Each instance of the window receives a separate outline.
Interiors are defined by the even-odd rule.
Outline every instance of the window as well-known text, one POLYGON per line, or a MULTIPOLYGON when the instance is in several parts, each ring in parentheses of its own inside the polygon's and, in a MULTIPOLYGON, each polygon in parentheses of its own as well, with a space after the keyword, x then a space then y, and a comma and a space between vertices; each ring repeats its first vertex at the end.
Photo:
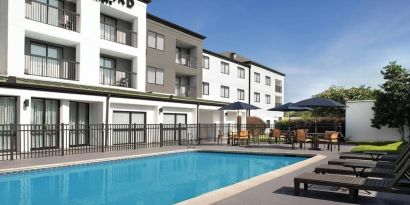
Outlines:
POLYGON ((146 143, 146 114, 145 112, 136 112, 118 111, 114 111, 112 117, 112 123, 114 124, 112 127, 112 142, 114 145, 123 144, 133 144, 134 142, 139 143, 146 143), (130 129, 135 129, 131 133, 130 129))
POLYGON ((269 95, 265 95, 265 103, 267 104, 271 104, 271 96, 269 95))
POLYGON ((240 67, 238 67, 238 71, 237 76, 239 78, 245 79, 245 69, 240 67))
POLYGON ((101 39, 112 41, 116 41, 116 32, 117 20, 113 18, 103 15, 101 15, 100 18, 100 27, 101 31, 100 36, 101 34, 101 39))
POLYGON ((221 73, 229 75, 229 64, 225 62, 221 62, 221 73))
POLYGON ((71 129, 76 131, 70 132, 69 131, 70 137, 69 145, 72 146, 80 146, 89 145, 89 132, 87 128, 87 127, 89 123, 89 104, 85 103, 75 102, 70 102, 69 112, 70 128, 71 129))
POLYGON ((164 70, 159 68, 149 67, 147 69, 147 83, 159 85, 163 85, 164 83, 164 70))
POLYGON ((254 72, 254 82, 260 83, 260 74, 256 72, 254 72))
POLYGON ((265 85, 271 86, 271 78, 269 76, 265 76, 265 85))
POLYGON ((149 30, 147 35, 148 37, 147 41, 148 47, 164 51, 164 39, 165 39, 164 35, 160 34, 150 31, 149 30))
POLYGON ((183 124, 187 124, 187 115, 185 114, 181 114, 165 113, 164 115, 163 124, 172 125, 183 124))
POLYGON ((275 92, 280 93, 282 93, 282 81, 281 80, 277 80, 276 78, 275 83, 275 92))
POLYGON ((195 66, 192 61, 191 56, 191 50, 188 48, 186 48, 176 47, 176 63, 182 65, 184 65, 190 67, 195 66))
POLYGON ((209 57, 203 56, 202 67, 205 69, 209 69, 209 57))
POLYGON ((221 97, 225 98, 229 98, 229 87, 225 86, 221 86, 221 97))
POLYGON ((237 92, 237 96, 238 100, 245 100, 245 96, 244 98, 245 94, 245 91, 241 89, 238 89, 237 92))
POLYGON ((254 92, 254 102, 260 102, 260 93, 256 92, 254 92))
POLYGON ((203 82, 203 95, 209 95, 209 83, 205 82, 203 82))
POLYGON ((195 90, 197 89, 192 87, 191 86, 191 80, 189 76, 176 76, 175 79, 175 94, 176 96, 187 97, 192 97, 194 89, 195 90))
POLYGON ((59 131, 55 129, 55 126, 59 124, 59 112, 60 108, 58 100, 40 99, 31 99, 31 124, 33 125, 31 135, 32 142, 31 144, 31 148, 34 149, 55 148, 59 146, 59 131))
POLYGON ((275 107, 282 105, 282 97, 280 96, 275 96, 275 107))
POLYGON ((1 131, 7 131, 0 135, 0 152, 2 151, 9 150, 14 146, 11 139, 12 136, 8 134, 4 134, 11 130, 11 127, 6 125, 16 124, 16 116, 17 112, 16 105, 16 97, 6 97, 0 96, 0 119, 1 131))

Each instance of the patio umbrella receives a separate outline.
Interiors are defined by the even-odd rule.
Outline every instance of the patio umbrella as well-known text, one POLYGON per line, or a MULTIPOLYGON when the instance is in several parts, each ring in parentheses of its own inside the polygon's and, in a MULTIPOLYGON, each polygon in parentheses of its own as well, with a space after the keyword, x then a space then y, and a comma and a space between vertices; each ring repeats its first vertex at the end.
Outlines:
MULTIPOLYGON (((317 97, 313 97, 305 100, 300 101, 294 104, 296 106, 302 107, 317 108, 343 108, 347 107, 345 105, 340 103, 333 100, 328 99, 324 98, 317 97)), ((317 115, 315 118, 315 132, 317 132, 317 115)))
POLYGON ((237 116, 239 116, 239 110, 251 110, 262 109, 256 106, 241 102, 237 101, 237 102, 232 103, 220 108, 219 110, 237 110, 237 116))
MULTIPOLYGON (((288 103, 281 105, 267 110, 270 111, 277 111, 288 112, 292 111, 296 112, 307 111, 312 111, 313 109, 306 107, 302 107, 296 106, 292 103, 288 103)), ((290 128, 291 118, 290 113, 289 115, 288 132, 290 132, 290 128)))

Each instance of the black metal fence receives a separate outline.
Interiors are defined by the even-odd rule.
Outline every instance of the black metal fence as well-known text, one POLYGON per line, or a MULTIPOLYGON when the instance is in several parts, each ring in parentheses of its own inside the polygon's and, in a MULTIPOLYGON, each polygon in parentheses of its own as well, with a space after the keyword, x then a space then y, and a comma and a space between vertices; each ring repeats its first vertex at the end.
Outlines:
MULTIPOLYGON (((251 136, 254 143, 261 143, 270 141, 268 135, 271 129, 275 126, 238 124, 127 124, 55 124, 53 125, 0 125, 0 160, 8 160, 70 155, 78 154, 125 150, 131 150, 145 148, 171 146, 187 146, 191 144, 210 144, 214 145, 218 144, 227 143, 233 144, 229 140, 231 136, 238 135, 241 131, 245 131, 251 136)), ((334 124, 318 127, 319 132, 330 131, 340 131, 338 125, 334 124)), ((287 127, 275 127, 284 131, 288 129, 287 127)), ((306 128, 313 132, 314 128, 306 128)))

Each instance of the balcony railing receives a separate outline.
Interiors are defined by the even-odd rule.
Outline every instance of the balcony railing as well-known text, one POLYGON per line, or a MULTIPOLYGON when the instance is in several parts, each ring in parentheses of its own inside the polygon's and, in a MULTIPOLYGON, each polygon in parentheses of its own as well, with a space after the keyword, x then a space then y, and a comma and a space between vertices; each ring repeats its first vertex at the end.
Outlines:
POLYGON ((38 1, 32 0, 26 0, 26 10, 25 12, 26 18, 32 20, 62 28, 73 31, 77 31, 77 23, 80 19, 80 15, 74 12, 73 12, 55 7, 38 1))
POLYGON ((176 63, 180 65, 182 65, 193 68, 197 68, 197 64, 195 63, 197 62, 195 57, 191 56, 183 56, 185 57, 178 57, 180 58, 177 57, 176 59, 176 63))
POLYGON ((42 56, 32 55, 25 55, 25 74, 30 75, 40 76, 54 78, 69 80, 78 80, 78 73, 79 63, 77 62, 69 61, 61 59, 50 58, 42 56))
POLYGON ((121 71, 109 68, 101 67, 100 68, 100 84, 105 85, 117 86, 122 87, 132 88, 136 88, 137 75, 136 73, 121 71))
POLYGON ((181 97, 196 97, 196 89, 195 87, 191 87, 186 85, 176 85, 175 88, 175 95, 181 97))
POLYGON ((275 92, 280 93, 282 93, 282 86, 275 86, 275 92))
POLYGON ((121 28, 108 24, 104 23, 100 23, 101 35, 101 39, 102 39, 122 44, 134 47, 137 47, 138 37, 137 33, 132 31, 121 28))

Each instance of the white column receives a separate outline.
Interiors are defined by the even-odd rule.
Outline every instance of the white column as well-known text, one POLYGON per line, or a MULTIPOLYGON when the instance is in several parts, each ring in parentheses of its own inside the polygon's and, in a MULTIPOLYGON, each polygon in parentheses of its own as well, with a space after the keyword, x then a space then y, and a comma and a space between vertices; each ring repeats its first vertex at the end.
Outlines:
POLYGON ((62 143, 64 142, 64 149, 70 148, 69 147, 69 130, 68 132, 70 121, 70 117, 69 119, 70 111, 70 102, 67 100, 61 100, 60 103, 60 124, 64 124, 64 133, 61 133, 61 136, 64 136, 64 139, 63 139, 59 142, 62 143))

